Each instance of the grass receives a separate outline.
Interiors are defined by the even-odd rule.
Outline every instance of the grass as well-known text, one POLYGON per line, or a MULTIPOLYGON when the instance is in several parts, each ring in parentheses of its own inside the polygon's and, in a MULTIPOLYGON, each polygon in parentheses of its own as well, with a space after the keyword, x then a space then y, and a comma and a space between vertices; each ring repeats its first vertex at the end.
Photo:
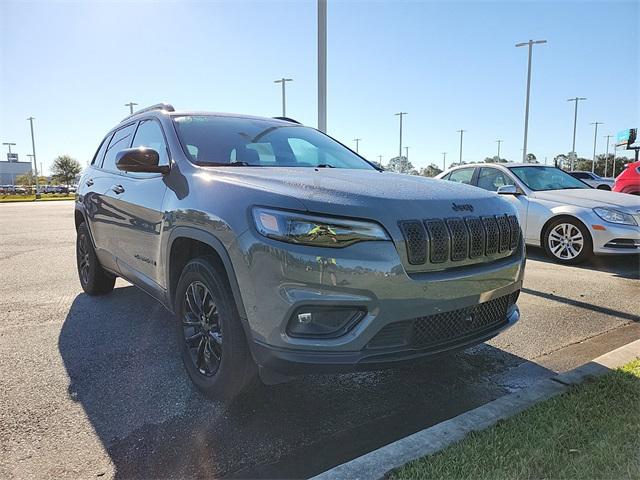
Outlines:
POLYGON ((0 203, 5 202, 20 202, 43 201, 69 200, 73 200, 75 198, 74 194, 42 194, 40 199, 36 200, 35 195, 23 195, 9 194, 7 195, 0 195, 0 203))
POLYGON ((593 478, 640 479, 640 359, 621 368, 572 388, 566 393, 537 405, 484 431, 472 433, 463 440, 433 455, 414 461, 391 473, 390 479, 438 478, 445 479, 589 479, 593 478))

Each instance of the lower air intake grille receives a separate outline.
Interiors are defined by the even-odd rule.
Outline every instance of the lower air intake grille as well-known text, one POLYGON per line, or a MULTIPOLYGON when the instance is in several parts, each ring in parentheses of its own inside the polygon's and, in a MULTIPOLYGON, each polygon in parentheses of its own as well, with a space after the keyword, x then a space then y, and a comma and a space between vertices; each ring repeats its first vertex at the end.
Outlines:
POLYGON ((389 324, 380 330, 368 344, 366 348, 385 348, 406 345, 418 349, 459 344, 488 334, 492 331, 499 329, 507 323, 507 312, 510 305, 515 303, 519 292, 515 292, 474 306, 456 310, 389 324))

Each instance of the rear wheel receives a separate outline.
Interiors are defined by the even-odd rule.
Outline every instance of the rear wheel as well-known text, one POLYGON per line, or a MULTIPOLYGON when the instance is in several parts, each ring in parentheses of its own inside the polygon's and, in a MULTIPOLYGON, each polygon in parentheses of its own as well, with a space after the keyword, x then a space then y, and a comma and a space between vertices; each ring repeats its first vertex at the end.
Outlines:
POLYGON ((608 185, 602 184, 597 187, 597 189, 609 191, 611 191, 611 189, 608 185))
POLYGON ((200 391, 210 398, 228 402, 254 384, 257 378, 257 370, 249 351, 247 342, 232 295, 227 285, 226 277, 213 266, 213 262, 208 257, 199 257, 189 262, 183 269, 176 291, 177 330, 183 363, 191 379, 200 391))
POLYGON ((76 252, 77 260, 77 266, 80 282, 83 289, 88 295, 99 295, 108 293, 113 290, 115 282, 115 277, 103 269, 96 255, 89 233, 86 223, 82 222, 79 226, 77 232, 76 252))
POLYGON ((548 256, 558 263, 569 264, 578 264, 583 262, 593 255, 593 250, 591 236, 587 230, 579 221, 569 218, 561 218, 554 221, 547 227, 544 237, 544 249, 548 256))

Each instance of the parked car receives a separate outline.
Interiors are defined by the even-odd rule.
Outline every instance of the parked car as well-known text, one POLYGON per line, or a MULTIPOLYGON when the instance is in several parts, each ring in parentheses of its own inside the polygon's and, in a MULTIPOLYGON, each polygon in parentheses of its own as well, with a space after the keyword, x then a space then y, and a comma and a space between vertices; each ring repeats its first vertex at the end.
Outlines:
POLYGON ((634 162, 626 165, 624 170, 619 174, 615 181, 613 191, 623 193, 636 195, 640 195, 640 161, 638 162, 634 162))
POLYGON ((542 165, 508 163, 504 164, 483 164, 459 166, 439 174, 436 178, 473 185, 500 194, 511 201, 518 209, 525 240, 528 245, 542 246, 549 257, 560 263, 575 264, 582 262, 594 254, 636 254, 640 252, 640 199, 612 192, 594 189, 560 169, 542 165))
POLYGON ((447 184, 426 178, 386 172, 323 133, 290 120, 223 114, 177 112, 169 105, 157 105, 127 117, 104 137, 91 163, 82 175, 76 203, 77 263, 81 286, 90 296, 110 292, 118 275, 135 284, 176 314, 176 332, 185 369, 196 386, 210 396, 227 401, 250 386, 258 376, 266 383, 279 383, 297 374, 368 369, 462 348, 487 340, 519 319, 516 302, 522 283, 525 258, 516 208, 499 196, 468 186, 447 184))
POLYGON ((568 173, 575 178, 580 179, 591 187, 603 190, 612 190, 614 183, 613 179, 604 178, 599 176, 594 173, 585 171, 573 171, 568 173))

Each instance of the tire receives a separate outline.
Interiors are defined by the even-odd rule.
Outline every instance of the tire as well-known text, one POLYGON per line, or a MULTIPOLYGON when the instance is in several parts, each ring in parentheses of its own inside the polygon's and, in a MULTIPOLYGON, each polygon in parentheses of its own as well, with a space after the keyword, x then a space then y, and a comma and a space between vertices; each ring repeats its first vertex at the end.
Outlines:
POLYGON ((205 256, 193 259, 184 267, 176 288, 175 309, 177 317, 175 324, 182 360, 189 376, 197 388, 207 397, 227 403, 257 384, 257 368, 251 356, 245 334, 225 274, 216 269, 213 260, 205 256))
POLYGON ((600 185, 596 188, 600 190, 611 191, 611 188, 607 185, 606 185, 602 184, 604 185, 600 185))
POLYGON ((76 251, 77 265, 80 282, 84 292, 90 295, 102 295, 111 292, 114 287, 116 277, 103 269, 96 255, 86 223, 82 222, 79 226, 77 232, 76 251))
POLYGON ((592 240, 589 232, 583 224, 574 218, 566 217, 562 217, 552 221, 545 230, 543 237, 543 247, 548 257, 558 263, 570 265, 580 264, 590 258, 593 254, 593 249, 592 240))

